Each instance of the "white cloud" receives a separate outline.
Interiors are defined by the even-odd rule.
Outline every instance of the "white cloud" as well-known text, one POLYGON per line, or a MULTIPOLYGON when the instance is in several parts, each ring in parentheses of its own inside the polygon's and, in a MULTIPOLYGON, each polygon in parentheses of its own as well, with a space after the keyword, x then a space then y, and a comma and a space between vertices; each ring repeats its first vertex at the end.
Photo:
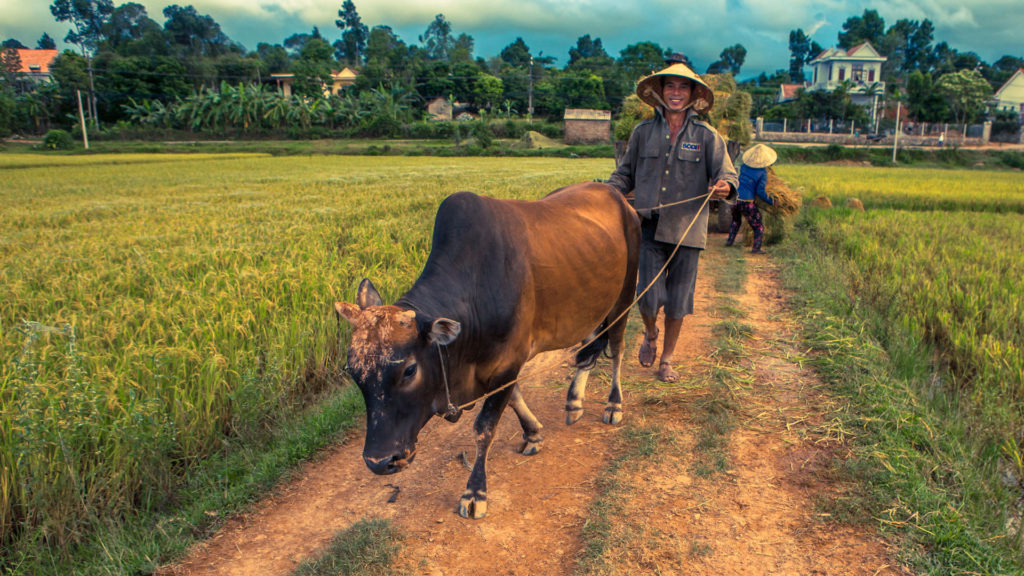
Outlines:
MULTIPOLYGON (((563 66, 569 50, 584 33, 600 39, 612 57, 628 45, 647 40, 687 53, 699 68, 715 60, 722 49, 740 42, 749 50, 743 74, 774 70, 788 66, 788 31, 800 28, 824 46, 834 45, 842 24, 849 17, 862 15, 865 9, 876 9, 889 26, 902 18, 917 20, 928 18, 935 24, 935 41, 946 41, 956 49, 976 51, 983 59, 993 61, 1003 54, 1024 55, 1019 29, 1024 21, 1024 0, 891 0, 883 5, 871 0, 708 0, 699 3, 676 0, 649 0, 631 3, 618 0, 526 0, 482 3, 468 0, 437 0, 429 4, 404 0, 354 0, 360 16, 367 26, 389 25, 408 43, 415 44, 437 13, 444 13, 456 34, 467 33, 476 40, 476 56, 493 57, 519 36, 535 51, 556 57, 563 66)), ((307 32, 316 25, 329 40, 338 36, 334 23, 343 0, 135 0, 145 6, 151 18, 163 24, 163 10, 168 4, 193 5, 199 13, 211 15, 231 38, 251 49, 259 42, 279 43, 292 34, 307 32)), ((15 38, 32 45, 45 30, 60 43, 69 26, 55 22, 49 12, 49 0, 3 0, 0 36, 15 38)))

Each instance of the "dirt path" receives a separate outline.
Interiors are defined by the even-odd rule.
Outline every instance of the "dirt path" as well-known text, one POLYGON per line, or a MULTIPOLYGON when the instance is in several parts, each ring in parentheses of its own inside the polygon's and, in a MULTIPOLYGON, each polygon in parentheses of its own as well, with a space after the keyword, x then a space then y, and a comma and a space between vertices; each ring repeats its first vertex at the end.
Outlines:
MULTIPOLYGON (((620 470, 618 479, 630 488, 616 545, 605 550, 605 571, 622 574, 903 574, 884 542, 872 531, 831 521, 820 503, 843 497, 847 488, 831 473, 831 460, 846 450, 830 425, 834 404, 812 372, 800 367, 796 336, 768 257, 749 259, 746 291, 736 296, 753 333, 739 357, 724 359, 709 348, 718 302, 707 266, 703 266, 694 316, 687 319, 676 356, 683 377, 677 386, 653 386, 653 371, 635 363, 637 341, 630 347, 626 372, 625 418, 662 427, 673 435, 672 447, 637 469, 620 470), (724 470, 707 476, 698 470, 697 436, 714 389, 726 394, 733 422, 723 448, 724 470), (716 388, 706 375, 724 369, 731 376, 716 388)), ((400 475, 373 476, 363 464, 361 429, 305 468, 301 478, 282 487, 249 513, 234 518, 179 565, 164 567, 162 575, 285 575, 326 545, 335 533, 364 518, 389 518, 406 537, 398 568, 404 573, 453 576, 462 574, 563 575, 574 572, 583 549, 582 531, 599 490, 597 482, 615 455, 616 437, 625 427, 607 427, 600 420, 607 388, 600 377, 591 378, 584 418, 570 428, 564 424, 564 396, 570 372, 568 351, 543 354, 528 365, 521 380, 527 401, 545 427, 545 441, 540 454, 527 458, 516 452, 521 432, 512 414, 503 417, 488 463, 488 517, 478 521, 462 519, 454 512, 474 455, 470 416, 453 425, 436 418, 421 433, 417 461, 400 475)), ((710 246, 710 258, 736 257, 740 252, 710 246)))

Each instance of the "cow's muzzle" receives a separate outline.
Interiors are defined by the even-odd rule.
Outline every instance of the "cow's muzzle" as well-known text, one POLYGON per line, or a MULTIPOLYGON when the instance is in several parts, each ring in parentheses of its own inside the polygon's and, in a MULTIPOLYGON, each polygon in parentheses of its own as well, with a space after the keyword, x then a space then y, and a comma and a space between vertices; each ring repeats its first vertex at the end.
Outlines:
POLYGON ((415 450, 405 450, 403 453, 382 458, 375 458, 364 455, 364 461, 369 469, 374 473, 380 475, 392 474, 400 471, 412 463, 415 457, 415 450))

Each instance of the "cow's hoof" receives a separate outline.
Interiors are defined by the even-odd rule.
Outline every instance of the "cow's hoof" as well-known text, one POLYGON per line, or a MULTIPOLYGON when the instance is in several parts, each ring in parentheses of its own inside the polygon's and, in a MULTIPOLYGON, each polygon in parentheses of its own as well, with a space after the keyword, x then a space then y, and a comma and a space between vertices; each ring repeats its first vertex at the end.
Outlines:
POLYGON ((487 505, 486 496, 483 492, 478 492, 474 495, 472 491, 467 490, 459 501, 459 515, 464 518, 480 519, 486 516, 487 505))
POLYGON ((531 456, 536 454, 540 451, 541 445, 543 438, 537 438, 533 440, 525 440, 520 450, 520 453, 527 456, 531 456))
POLYGON ((607 407, 603 416, 603 423, 610 425, 617 425, 621 423, 623 415, 621 408, 615 408, 609 407, 608 409, 607 407))
POLYGON ((566 425, 571 425, 578 421, 582 416, 584 411, 582 407, 578 408, 566 408, 566 425))

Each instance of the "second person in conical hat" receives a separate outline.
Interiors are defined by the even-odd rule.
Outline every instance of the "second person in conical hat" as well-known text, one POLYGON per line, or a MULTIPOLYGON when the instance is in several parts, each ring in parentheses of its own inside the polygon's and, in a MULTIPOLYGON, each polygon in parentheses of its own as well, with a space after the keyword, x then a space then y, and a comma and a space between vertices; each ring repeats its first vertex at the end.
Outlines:
POLYGON ((737 199, 732 208, 732 220, 726 246, 732 246, 742 223, 742 218, 746 218, 753 232, 753 253, 761 253, 764 228, 760 211, 754 199, 758 196, 769 205, 775 204, 766 191, 766 186, 768 181, 767 168, 777 161, 777 153, 767 145, 757 144, 745 152, 742 158, 742 165, 739 178, 740 182, 737 194, 737 199))
POLYGON ((646 331, 639 355, 641 365, 652 366, 657 358, 658 332, 656 320, 660 309, 665 309, 665 335, 658 370, 658 378, 667 382, 677 381, 678 376, 671 363, 685 315, 692 314, 699 254, 707 242, 708 199, 730 200, 735 198, 738 178, 723 139, 712 126, 699 119, 698 114, 711 109, 715 95, 706 83, 684 63, 685 58, 671 58, 667 67, 640 80, 635 91, 639 98, 656 109, 654 118, 637 125, 630 137, 624 157, 609 179, 609 183, 624 194, 635 190, 635 207, 642 220, 642 242, 639 268, 638 293, 654 282, 638 302, 646 331))

